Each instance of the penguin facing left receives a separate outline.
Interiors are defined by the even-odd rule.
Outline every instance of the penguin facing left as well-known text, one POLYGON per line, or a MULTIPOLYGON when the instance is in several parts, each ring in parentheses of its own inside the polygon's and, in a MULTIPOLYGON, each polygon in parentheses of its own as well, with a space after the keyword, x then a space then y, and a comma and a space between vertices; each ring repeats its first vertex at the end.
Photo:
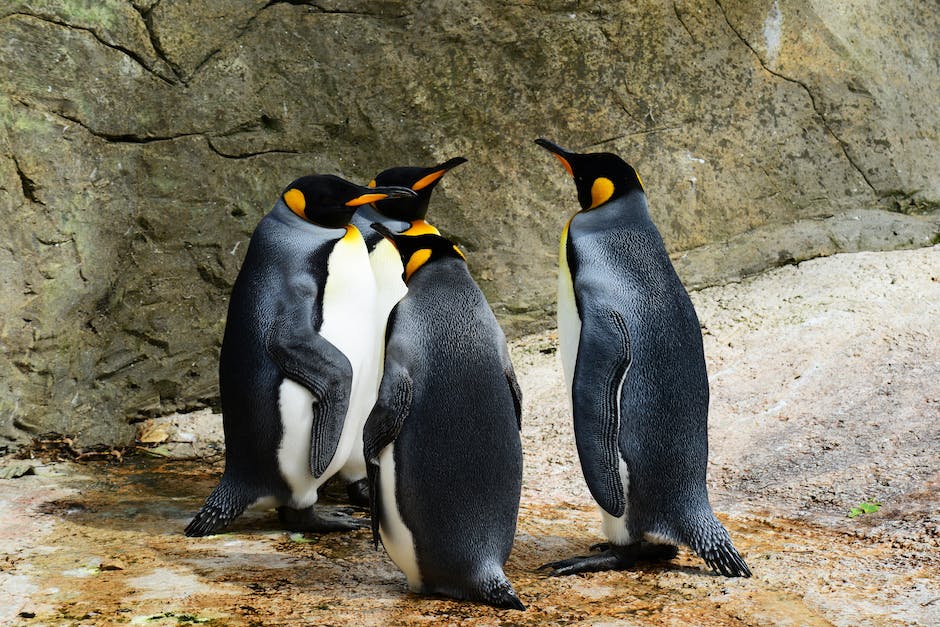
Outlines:
POLYGON ((374 542, 382 542, 392 560, 404 571, 412 591, 483 602, 500 608, 525 609, 502 570, 513 544, 521 489, 522 457, 520 436, 521 398, 502 331, 481 291, 468 272, 463 256, 453 243, 437 234, 399 235, 376 223, 373 227, 394 242, 403 260, 408 292, 396 306, 389 321, 387 348, 379 397, 364 429, 365 454, 368 461, 374 542))
MULTIPOLYGON (((369 183, 369 187, 384 186, 405 187, 413 190, 416 196, 390 197, 359 206, 351 221, 363 234, 369 253, 369 258, 376 284, 374 359, 368 364, 365 376, 374 382, 368 402, 370 408, 375 399, 382 374, 387 319, 390 312, 408 290, 401 276, 404 270, 400 256, 392 243, 371 227, 372 223, 380 223, 395 232, 412 234, 427 233, 439 234, 438 230, 425 221, 432 192, 445 173, 467 161, 462 157, 457 157, 431 167, 419 167, 405 166, 390 168, 380 173, 369 183)), ((347 481, 347 490, 351 503, 362 506, 369 506, 368 485, 365 460, 362 454, 362 447, 358 445, 339 474, 347 481)))
POLYGON ((231 295, 220 357, 219 376, 227 463, 221 479, 184 532, 190 537, 217 533, 250 506, 277 507, 280 519, 288 529, 302 531, 333 531, 361 527, 364 521, 338 514, 328 516, 315 511, 318 488, 344 465, 362 428, 347 417, 366 416, 370 408, 355 407, 362 383, 362 363, 372 356, 371 336, 363 339, 361 329, 373 325, 372 312, 375 288, 364 241, 357 228, 348 224, 357 206, 387 197, 415 195, 407 188, 367 188, 331 175, 302 176, 285 188, 275 205, 255 229, 231 295))
POLYGON ((659 232, 650 217, 644 188, 637 172, 619 156, 609 153, 574 153, 542 138, 535 142, 553 154, 574 179, 581 210, 574 214, 561 234, 558 310, 560 351, 571 402, 576 442, 582 470, 591 493, 602 510, 603 528, 610 542, 600 554, 567 559, 545 565, 556 575, 629 568, 638 560, 661 560, 674 558, 680 543, 689 546, 721 575, 750 577, 751 572, 711 509, 706 488, 708 384, 701 332, 693 304, 675 272, 659 232))

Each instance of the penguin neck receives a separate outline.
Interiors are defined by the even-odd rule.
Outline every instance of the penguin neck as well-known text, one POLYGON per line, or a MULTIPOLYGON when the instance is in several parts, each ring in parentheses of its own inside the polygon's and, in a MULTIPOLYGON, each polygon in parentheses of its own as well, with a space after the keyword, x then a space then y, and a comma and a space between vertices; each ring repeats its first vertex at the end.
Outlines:
POLYGON ((363 205, 358 208, 351 221, 364 235, 372 232, 370 224, 378 222, 396 232, 401 232, 405 230, 409 227, 409 223, 404 221, 388 218, 376 210, 370 205, 363 205))
POLYGON ((321 236, 341 238, 347 234, 348 230, 346 227, 342 227, 332 228, 313 223, 300 217, 290 210, 282 200, 279 200, 268 216, 279 222, 289 227, 313 233, 321 236))
POLYGON ((574 215, 570 223, 571 228, 591 230, 605 230, 613 228, 632 228, 647 227, 652 225, 645 194, 639 190, 632 190, 626 194, 608 202, 594 209, 583 210, 574 215))

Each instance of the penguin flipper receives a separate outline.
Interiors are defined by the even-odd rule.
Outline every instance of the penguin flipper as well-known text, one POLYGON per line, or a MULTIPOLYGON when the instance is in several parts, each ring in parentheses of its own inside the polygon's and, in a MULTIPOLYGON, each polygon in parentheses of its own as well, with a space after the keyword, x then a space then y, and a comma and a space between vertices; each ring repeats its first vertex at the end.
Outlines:
POLYGON ((310 469, 315 478, 321 477, 332 459, 338 445, 349 403, 352 374, 352 367, 347 357, 335 346, 313 329, 303 311, 299 309, 276 319, 267 340, 268 353, 284 374, 307 388, 315 396, 311 434, 310 469))
POLYGON ((413 395, 413 382, 406 368, 393 359, 386 359, 385 368, 379 389, 377 400, 365 424, 363 432, 364 455, 367 462, 373 540, 376 547, 380 541, 379 528, 382 508, 381 501, 378 458, 383 449, 394 441, 400 432, 405 418, 410 411, 413 395))
POLYGON ((512 396, 518 430, 521 430, 522 402, 522 394, 521 389, 518 383, 505 341, 500 343, 500 358, 503 370, 504 376, 509 386, 512 396))
POLYGON ((572 390, 573 417, 576 442, 583 474, 593 497, 604 510, 614 517, 622 517, 626 506, 624 491, 619 469, 620 459, 618 436, 620 424, 620 409, 619 402, 620 388, 631 360, 631 346, 628 328, 620 313, 609 310, 583 316, 572 390))

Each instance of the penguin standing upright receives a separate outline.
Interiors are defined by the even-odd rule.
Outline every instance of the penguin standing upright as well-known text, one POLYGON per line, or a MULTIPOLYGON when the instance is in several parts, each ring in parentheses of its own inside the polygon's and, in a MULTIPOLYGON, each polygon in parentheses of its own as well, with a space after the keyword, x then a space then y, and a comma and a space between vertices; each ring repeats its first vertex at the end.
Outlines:
POLYGON ((535 142, 555 155, 574 179, 581 210, 570 219, 561 237, 558 307, 560 352, 572 407, 576 442, 582 470, 591 494, 602 510, 603 529, 609 541, 602 553, 546 564, 556 575, 629 568, 638 560, 672 559, 679 545, 688 545, 716 571, 726 576, 750 576, 750 571, 712 511, 706 489, 708 385, 700 326, 690 299, 673 268, 659 232, 650 217, 642 182, 633 168, 616 155, 608 153, 575 154, 541 138, 535 142))
POLYGON ((219 377, 227 462, 222 478, 186 529, 188 537, 215 534, 251 505, 276 506, 282 523, 291 530, 331 531, 362 527, 362 521, 343 515, 326 516, 314 511, 318 487, 341 468, 356 444, 371 406, 361 407, 362 367, 374 351, 372 334, 365 338, 360 330, 372 327, 375 286, 364 241, 359 231, 348 223, 357 206, 391 196, 414 195, 406 188, 366 188, 330 175, 303 176, 291 183, 254 231, 231 295, 220 357, 219 377))
POLYGON ((384 371, 378 399, 364 430, 365 454, 369 464, 373 535, 377 545, 380 539, 392 560, 403 570, 413 591, 484 602, 499 607, 524 609, 502 569, 512 548, 521 489, 522 457, 520 434, 521 398, 503 334, 485 298, 467 270, 462 254, 450 241, 438 235, 396 235, 378 223, 374 227, 395 242, 404 263, 408 293, 395 307, 390 319, 384 371))
MULTIPOLYGON (((462 156, 431 167, 396 167, 385 170, 369 183, 369 187, 382 186, 407 187, 415 192, 415 196, 401 197, 390 197, 359 206, 351 221, 363 234, 369 254, 369 258, 376 284, 374 358, 364 368, 364 378, 373 381, 372 387, 364 386, 371 395, 366 404, 371 407, 378 392, 384 358, 386 323, 390 312, 408 290, 401 276, 404 270, 400 256, 392 243, 371 227, 372 223, 380 223, 396 233, 405 232, 409 234, 439 233, 437 229, 425 221, 432 191, 443 176, 450 170, 467 161, 462 156)), ((357 505, 368 506, 369 501, 365 459, 360 444, 355 449, 339 473, 346 481, 350 501, 357 505)))

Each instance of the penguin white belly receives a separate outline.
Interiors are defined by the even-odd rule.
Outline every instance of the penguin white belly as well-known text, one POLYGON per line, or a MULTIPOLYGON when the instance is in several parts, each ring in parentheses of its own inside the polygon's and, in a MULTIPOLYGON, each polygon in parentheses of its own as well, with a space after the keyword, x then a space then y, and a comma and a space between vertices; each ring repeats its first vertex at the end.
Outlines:
POLYGON ((395 489, 396 480, 394 456, 394 444, 390 444, 383 449, 379 456, 379 488, 381 492, 382 512, 382 520, 379 531, 382 542, 390 558, 405 573, 410 589, 414 592, 421 591, 421 580, 412 533, 405 524, 399 512, 395 489))
MULTIPOLYGON (((369 256, 369 262, 375 283, 373 356, 362 364, 362 384, 363 404, 369 406, 365 418, 377 399, 384 364, 386 327, 390 312, 407 292, 407 288, 402 278, 404 270, 399 253, 387 239, 380 240, 369 256)), ((366 463, 362 453, 361 434, 341 472, 342 476, 349 481, 355 481, 366 477, 366 463)))
POLYGON ((557 310, 559 342, 559 350, 568 393, 569 405, 572 401, 572 388, 575 368, 580 338, 581 322, 577 308, 572 277, 567 260, 567 246, 568 226, 562 233, 559 263, 557 310))
MULTIPOLYGON (((374 327, 375 282, 372 273, 365 244, 357 229, 348 226, 346 235, 335 244, 327 262, 327 279, 323 288, 320 334, 346 356, 352 368, 352 379, 349 404, 337 448, 332 459, 320 478, 314 478, 310 470, 310 441, 313 395, 298 383, 285 378, 280 387, 280 404, 283 433, 278 455, 281 472, 292 490, 292 507, 303 508, 314 504, 317 499, 316 489, 344 466, 356 446, 362 448, 362 428, 375 400, 372 382, 363 378, 363 367, 371 358, 374 351, 374 335, 368 331, 374 327)), ((362 467, 365 476, 364 461, 362 467)))
POLYGON ((619 461, 619 469, 621 484, 623 488, 626 506, 623 515, 619 517, 612 516, 601 508, 600 509, 602 516, 602 530, 604 534, 612 544, 621 546, 631 544, 633 540, 627 526, 627 517, 629 513, 629 504, 627 491, 629 486, 628 475, 628 470, 625 461, 621 458, 619 461))

